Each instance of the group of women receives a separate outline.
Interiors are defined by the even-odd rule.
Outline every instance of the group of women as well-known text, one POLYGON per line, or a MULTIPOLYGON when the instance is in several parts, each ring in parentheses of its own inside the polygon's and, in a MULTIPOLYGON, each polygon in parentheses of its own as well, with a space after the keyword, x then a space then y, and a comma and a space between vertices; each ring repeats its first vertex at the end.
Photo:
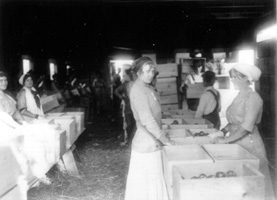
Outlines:
POLYGON ((0 72, 0 112, 2 112, 6 113, 10 116, 19 124, 23 124, 31 120, 32 119, 37 119, 40 117, 44 117, 44 112, 43 114, 42 106, 40 100, 40 98, 36 90, 33 86, 33 80, 30 74, 24 74, 20 77, 19 82, 22 86, 22 88, 17 95, 16 100, 6 93, 6 91, 8 84, 8 77, 6 73, 1 71, 0 72))
MULTIPOLYGON (((163 172, 161 150, 163 145, 175 145, 166 135, 162 129, 161 124, 161 112, 160 98, 158 93, 151 85, 155 72, 155 66, 152 60, 147 57, 142 57, 133 62, 133 71, 137 74, 137 78, 131 90, 130 97, 131 107, 135 118, 137 129, 132 141, 132 146, 131 155, 125 193, 125 200, 168 200, 168 194, 163 176, 163 172)), ((256 156, 260 159, 260 171, 265 175, 265 199, 275 199, 269 170, 267 157, 264 145, 259 132, 257 126, 261 121, 263 105, 263 101, 258 93, 252 90, 250 86, 251 83, 259 80, 261 72, 258 67, 251 65, 238 63, 229 71, 234 87, 240 91, 226 111, 228 123, 225 127, 213 135, 214 144, 226 144, 235 143, 240 145, 256 156)), ((202 112, 202 116, 208 115, 218 129, 220 126, 220 120, 217 114, 220 107, 218 92, 213 88, 214 78, 214 74, 208 72, 203 78, 206 83, 206 91, 209 99, 216 99, 211 105, 209 109, 206 113, 202 112)))

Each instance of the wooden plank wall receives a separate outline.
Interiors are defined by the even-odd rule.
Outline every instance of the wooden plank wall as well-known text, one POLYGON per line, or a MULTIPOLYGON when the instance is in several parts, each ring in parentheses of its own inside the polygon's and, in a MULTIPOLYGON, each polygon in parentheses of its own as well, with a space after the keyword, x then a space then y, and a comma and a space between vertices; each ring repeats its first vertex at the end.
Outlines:
POLYGON ((164 105, 178 105, 178 100, 177 81, 178 71, 176 63, 170 63, 166 64, 161 64, 157 65, 157 70, 158 68, 159 74, 157 84, 156 86, 158 91, 159 91, 161 98, 161 104, 164 105))

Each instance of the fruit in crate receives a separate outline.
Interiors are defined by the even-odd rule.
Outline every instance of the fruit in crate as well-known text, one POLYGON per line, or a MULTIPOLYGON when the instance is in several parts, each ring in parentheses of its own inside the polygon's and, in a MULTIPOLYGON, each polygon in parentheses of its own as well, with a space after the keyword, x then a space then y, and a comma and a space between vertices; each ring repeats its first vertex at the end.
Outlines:
POLYGON ((204 174, 200 174, 199 177, 201 179, 207 178, 208 177, 204 174))
POLYGON ((227 177, 225 176, 227 175, 223 172, 220 171, 216 173, 215 176, 217 178, 227 177))
POLYGON ((199 131, 201 132, 197 132, 193 135, 196 136, 206 136, 210 134, 203 132, 205 131, 199 131))
POLYGON ((229 177, 236 177, 237 175, 234 171, 230 170, 226 172, 226 176, 229 177))
POLYGON ((172 125, 175 125, 180 123, 176 120, 175 119, 172 123, 172 125))

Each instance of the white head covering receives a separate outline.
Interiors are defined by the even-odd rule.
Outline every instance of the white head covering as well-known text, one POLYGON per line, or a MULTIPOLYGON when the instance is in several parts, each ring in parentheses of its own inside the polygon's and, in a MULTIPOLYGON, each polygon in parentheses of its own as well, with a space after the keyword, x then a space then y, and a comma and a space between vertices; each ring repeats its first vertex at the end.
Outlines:
POLYGON ((23 81, 25 76, 26 76, 26 74, 22 74, 20 78, 19 77, 19 82, 22 86, 23 85, 23 81))
POLYGON ((233 68, 234 69, 243 74, 247 76, 249 81, 258 81, 261 75, 261 70, 256 66, 248 64, 242 63, 238 63, 234 65, 233 68))

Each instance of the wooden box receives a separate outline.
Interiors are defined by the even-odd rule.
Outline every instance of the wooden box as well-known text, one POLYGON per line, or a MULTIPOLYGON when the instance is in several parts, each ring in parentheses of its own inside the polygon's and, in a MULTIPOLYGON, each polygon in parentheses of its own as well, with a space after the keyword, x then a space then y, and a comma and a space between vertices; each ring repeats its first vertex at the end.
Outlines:
POLYGON ((173 199, 176 200, 245 200, 264 200, 265 192, 264 175, 251 165, 247 164, 239 163, 235 165, 228 163, 214 163, 210 164, 208 163, 206 164, 202 164, 180 165, 173 167, 173 199), (235 172, 236 176, 232 177, 226 177, 216 178, 215 175, 218 172, 223 172, 225 175, 228 170, 235 172), (200 174, 204 174, 207 176, 214 176, 209 178, 194 178, 200 176, 200 174))
POLYGON ((59 103, 56 97, 57 96, 51 95, 49 96, 47 96, 43 98, 41 98, 41 101, 43 110, 45 113, 59 106, 59 103))
POLYGON ((157 81, 156 87, 159 92, 161 96, 166 95, 178 94, 177 93, 177 84, 176 77, 171 77, 169 78, 159 78, 157 81))
POLYGON ((170 104, 168 105, 161 105, 162 111, 168 111, 174 109, 178 109, 178 104, 170 104))
POLYGON ((173 115, 185 115, 183 114, 187 115, 191 115, 194 116, 196 112, 197 111, 193 111, 186 109, 176 109, 174 110, 170 110, 169 112, 173 115))
POLYGON ((17 185, 17 183, 19 176, 23 174, 23 173, 21 169, 20 164, 17 159, 15 154, 11 148, 9 143, 3 144, 5 143, 1 143, 0 146, 0 170, 1 174, 0 183, 0 197, 4 195, 13 188, 17 185))
POLYGON ((19 186, 16 185, 12 188, 6 193, 2 195, 0 193, 0 196, 1 200, 26 200, 27 198, 27 191, 23 192, 22 191, 19 186))
POLYGON ((222 162, 226 162, 231 163, 229 162, 238 163, 248 163, 252 164, 255 168, 259 169, 259 162, 260 164, 259 158, 249 152, 241 146, 237 144, 204 144, 203 147, 211 157, 214 161, 215 163, 222 162))
POLYGON ((168 189, 169 195, 172 199, 173 192, 172 194, 172 182, 173 184, 172 175, 172 167, 175 165, 185 164, 200 163, 212 163, 213 161, 207 153, 198 145, 185 145, 181 146, 165 146, 162 151, 163 160, 164 174, 166 184, 168 189))
POLYGON ((169 138, 182 138, 191 137, 192 139, 192 136, 190 132, 189 133, 187 129, 167 129, 166 132, 169 138))
POLYGON ((209 134, 213 133, 219 130, 213 128, 209 128, 207 129, 188 129, 188 132, 194 137, 207 137, 205 136, 197 136, 197 133, 203 132, 209 134))
POLYGON ((176 145, 182 145, 197 144, 201 145, 205 144, 209 144, 213 142, 212 141, 209 137, 174 137, 176 138, 171 138, 171 140, 175 142, 176 145))
POLYGON ((52 119, 36 119, 38 120, 35 119, 31 121, 30 120, 30 124, 54 124, 54 120, 52 119))
POLYGON ((161 104, 177 104, 178 102, 178 95, 176 94, 172 94, 174 95, 161 96, 161 104))
POLYGON ((168 63, 166 64, 160 64, 156 65, 157 69, 159 72, 159 78, 164 77, 177 77, 178 75, 177 64, 175 63, 168 63))
POLYGON ((190 119, 186 118, 185 120, 184 118, 184 124, 199 125, 204 125, 202 124, 207 125, 208 125, 208 128, 213 128, 214 126, 211 122, 205 119, 190 119))
POLYGON ((173 124, 177 124, 175 125, 179 124, 183 124, 183 119, 177 119, 167 118, 165 119, 161 119, 162 123, 163 124, 172 125, 173 124))
POLYGON ((66 111, 65 116, 71 116, 75 118, 76 119, 77 135, 76 140, 80 134, 85 130, 84 119, 85 115, 84 117, 84 112, 67 112, 66 111))
POLYGON ((61 129, 65 130, 66 132, 66 149, 69 149, 71 146, 75 141, 77 137, 76 128, 76 124, 74 119, 72 118, 70 119, 61 118, 57 119, 53 119, 55 124, 56 124, 60 125, 61 129))
POLYGON ((206 124, 183 124, 179 125, 168 125, 168 129, 207 129, 210 127, 206 124))
POLYGON ((182 119, 194 119, 195 118, 195 114, 187 113, 179 114, 175 113, 177 114, 171 114, 171 118, 182 119))

